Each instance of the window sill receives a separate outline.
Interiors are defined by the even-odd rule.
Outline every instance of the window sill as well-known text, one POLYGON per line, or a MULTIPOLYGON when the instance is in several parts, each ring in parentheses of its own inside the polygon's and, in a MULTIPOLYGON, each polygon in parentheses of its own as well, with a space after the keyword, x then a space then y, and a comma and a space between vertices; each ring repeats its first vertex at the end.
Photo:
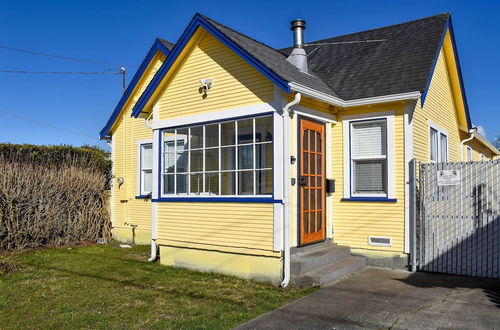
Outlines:
POLYGON ((156 202, 228 202, 249 203, 282 203, 282 200, 277 200, 271 197, 160 197, 151 201, 156 202))
POLYGON ((349 198, 342 198, 341 201, 346 202, 393 202, 391 203, 397 202, 397 199, 393 198, 379 197, 353 197, 349 198))
POLYGON ((147 194, 149 195, 139 195, 135 196, 135 199, 151 199, 151 194, 147 194))

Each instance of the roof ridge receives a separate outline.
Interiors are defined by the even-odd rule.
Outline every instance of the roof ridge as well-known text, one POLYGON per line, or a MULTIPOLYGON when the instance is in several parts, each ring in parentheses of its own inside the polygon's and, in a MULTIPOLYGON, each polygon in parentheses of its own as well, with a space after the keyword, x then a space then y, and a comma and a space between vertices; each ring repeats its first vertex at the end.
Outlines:
POLYGON ((279 50, 272 47, 247 35, 234 29, 227 26, 219 22, 204 15, 200 14, 200 16, 210 21, 212 21, 226 28, 227 29, 232 31, 241 35, 270 49, 285 57, 279 50))
MULTIPOLYGON (((334 36, 325 38, 318 40, 313 41, 306 43, 306 45, 310 43, 317 43, 322 41, 331 39, 336 38, 345 37, 358 34, 389 28, 416 22, 426 20, 440 16, 445 16, 445 15, 449 17, 451 14, 448 12, 444 12, 446 13, 442 13, 426 17, 408 21, 379 27, 360 31, 356 32, 353 32, 341 35, 334 36)), ((280 49, 280 51, 283 50, 290 48, 292 46, 290 46, 280 49)))

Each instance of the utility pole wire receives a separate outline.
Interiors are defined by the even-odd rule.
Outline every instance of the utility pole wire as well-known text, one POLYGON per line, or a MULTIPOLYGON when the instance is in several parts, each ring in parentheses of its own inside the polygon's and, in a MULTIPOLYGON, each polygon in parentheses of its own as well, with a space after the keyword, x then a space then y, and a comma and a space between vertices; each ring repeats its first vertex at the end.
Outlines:
POLYGON ((118 72, 108 72, 104 71, 100 72, 62 72, 42 71, 35 71, 15 70, 0 70, 0 73, 13 73, 34 74, 90 74, 88 75, 97 74, 112 74, 110 75, 124 74, 122 71, 118 72))
POLYGON ((34 55, 38 55, 42 56, 58 58, 67 60, 83 62, 89 63, 100 64, 111 65, 121 67, 122 65, 111 63, 100 61, 91 60, 72 57, 63 56, 57 55, 41 52, 35 51, 16 48, 0 45, 0 49, 1 48, 14 51, 26 53, 34 55))
POLYGON ((94 136, 89 135, 87 134, 74 131, 59 127, 49 124, 33 120, 29 118, 10 112, 3 110, 0 109, 0 113, 1 113, 23 120, 39 125, 44 126, 50 128, 68 133, 82 136, 94 139, 100 141, 100 139, 94 136))

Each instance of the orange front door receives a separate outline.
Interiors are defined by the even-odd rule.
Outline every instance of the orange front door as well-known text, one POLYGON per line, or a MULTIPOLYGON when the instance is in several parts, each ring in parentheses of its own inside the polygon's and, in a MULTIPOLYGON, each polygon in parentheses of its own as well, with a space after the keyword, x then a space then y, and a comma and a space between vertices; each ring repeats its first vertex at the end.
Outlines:
POLYGON ((319 123, 302 118, 300 118, 299 134, 300 138, 299 145, 299 176, 298 180, 299 190, 299 225, 300 245, 304 245, 324 240, 325 238, 325 182, 324 155, 325 151, 324 142, 325 130, 324 125, 319 123))

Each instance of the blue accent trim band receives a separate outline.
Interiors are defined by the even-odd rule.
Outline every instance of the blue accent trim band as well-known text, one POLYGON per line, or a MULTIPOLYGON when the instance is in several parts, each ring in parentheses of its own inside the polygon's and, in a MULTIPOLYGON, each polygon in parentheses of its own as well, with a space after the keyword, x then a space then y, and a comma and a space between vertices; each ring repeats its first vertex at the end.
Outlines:
POLYGON ((156 39, 153 45, 150 49, 146 57, 141 64, 139 68, 133 77, 127 88, 121 98, 107 122, 105 126, 100 133, 100 139, 103 139, 109 132, 115 121, 132 92, 135 88, 140 79, 149 65, 151 61, 158 51, 163 52, 167 57, 170 53, 170 50, 158 39, 156 39))
POLYGON ((397 202, 397 199, 392 199, 381 197, 353 197, 349 198, 342 198, 341 201, 346 202, 397 202))
POLYGON ((251 197, 163 197, 151 200, 154 202, 228 202, 249 203, 282 203, 282 200, 277 200, 271 197, 267 198, 251 197))
POLYGON ((139 196, 135 196, 135 199, 151 199, 151 195, 137 195, 139 196))
POLYGON ((196 14, 172 50, 172 51, 160 68, 157 73, 141 96, 132 110, 132 116, 137 118, 162 80, 174 63, 190 39, 196 31, 198 27, 202 27, 247 62, 287 93, 290 93, 290 87, 288 83, 252 56, 211 24, 200 15, 196 14))
POLYGON ((423 107, 425 102, 426 98, 431 82, 437 62, 439 57, 439 53, 442 48, 446 34, 449 28, 454 55, 455 62, 457 69, 464 108, 466 113, 466 119, 469 131, 472 127, 472 124, 469 109, 461 68, 454 32, 451 16, 450 16, 446 25, 443 33, 438 51, 435 58, 431 73, 428 79, 426 87, 421 96, 421 107, 423 107))

